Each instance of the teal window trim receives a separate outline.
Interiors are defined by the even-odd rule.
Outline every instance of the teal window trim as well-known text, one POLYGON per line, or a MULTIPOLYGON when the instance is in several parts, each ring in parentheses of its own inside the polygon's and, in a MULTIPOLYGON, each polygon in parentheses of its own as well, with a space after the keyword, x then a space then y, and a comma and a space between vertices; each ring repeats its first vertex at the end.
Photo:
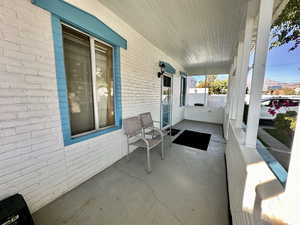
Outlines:
POLYGON ((160 67, 163 63, 165 66, 165 72, 169 73, 170 74, 175 74, 176 73, 176 69, 170 64, 166 62, 162 61, 160 61, 159 64, 160 67))
MULTIPOLYGON (((62 28, 61 23, 64 22, 68 23, 70 21, 65 21, 63 17, 59 17, 57 14, 52 14, 51 18, 53 35, 56 70, 56 74, 58 93, 61 122, 63 137, 65 146, 73 144, 79 142, 101 135, 114 131, 118 130, 122 128, 122 116, 121 93, 120 52, 120 45, 113 45, 112 42, 108 42, 113 46, 113 65, 114 87, 115 121, 115 125, 111 127, 101 130, 96 130, 78 137, 72 137, 71 133, 70 116, 68 98, 67 88, 67 84, 64 61, 63 43, 62 34, 62 28)), ((94 27, 92 27, 89 29, 84 29, 83 31, 97 38, 101 39, 101 37, 94 34, 97 32, 91 32, 90 33, 90 29, 91 29, 93 31, 94 27)), ((81 29, 81 26, 72 25, 74 28, 81 29)), ((71 25, 80 23, 80 20, 75 23, 71 23, 71 25)), ((78 11, 79 13, 84 11, 78 11)))
POLYGON ((96 17, 62 0, 32 0, 32 4, 44 9, 56 16, 65 22, 69 24, 78 28, 78 29, 88 33, 92 36, 96 37, 114 46, 123 47, 121 48, 127 49, 127 41, 96 17))

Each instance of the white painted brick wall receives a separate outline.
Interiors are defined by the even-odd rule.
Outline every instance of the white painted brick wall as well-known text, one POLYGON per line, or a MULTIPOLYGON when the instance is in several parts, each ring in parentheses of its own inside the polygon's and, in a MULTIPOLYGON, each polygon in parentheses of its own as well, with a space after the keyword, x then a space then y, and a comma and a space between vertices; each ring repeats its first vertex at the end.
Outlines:
MULTIPOLYGON (((125 139, 121 130, 117 131, 66 147, 63 146, 63 142, 57 94, 54 56, 50 14, 42 9, 31 4, 30 0, 0 0, 0 199, 4 198, 17 192, 23 194, 33 212, 90 178, 123 157, 125 153, 125 139)), ((67 1, 97 16, 105 23, 125 38, 128 42, 128 50, 121 49, 122 102, 123 106, 123 118, 144 112, 149 111, 153 114, 154 119, 159 120, 160 103, 160 82, 157 76, 159 60, 167 61, 178 69, 174 81, 175 89, 173 107, 173 122, 176 123, 183 119, 183 109, 179 107, 179 93, 180 81, 178 74, 182 68, 176 62, 166 55, 96 0, 69 0, 67 1)))

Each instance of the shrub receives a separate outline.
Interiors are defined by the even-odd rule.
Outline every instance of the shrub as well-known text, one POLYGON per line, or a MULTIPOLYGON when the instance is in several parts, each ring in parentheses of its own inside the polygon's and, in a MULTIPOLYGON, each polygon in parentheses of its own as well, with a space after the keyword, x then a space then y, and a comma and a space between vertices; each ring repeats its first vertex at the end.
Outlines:
POLYGON ((275 128, 283 132, 286 132, 292 139, 295 129, 296 126, 297 112, 293 111, 290 111, 286 113, 281 113, 277 114, 277 115, 274 121, 275 128))
POLYGON ((288 120, 290 124, 290 126, 289 126, 292 131, 294 132, 296 127, 297 116, 297 112, 293 111, 290 111, 286 113, 286 120, 288 120))

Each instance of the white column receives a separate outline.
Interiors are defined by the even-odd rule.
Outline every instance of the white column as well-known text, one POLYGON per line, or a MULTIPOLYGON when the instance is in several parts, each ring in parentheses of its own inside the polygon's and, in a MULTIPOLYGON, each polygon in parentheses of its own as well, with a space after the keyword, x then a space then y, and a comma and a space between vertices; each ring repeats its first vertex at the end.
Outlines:
POLYGON ((234 57, 230 70, 228 81, 228 91, 226 104, 224 112, 224 125, 223 123, 224 129, 224 136, 227 141, 228 136, 228 132, 230 116, 230 111, 232 102, 233 82, 233 73, 235 69, 235 65, 236 57, 234 57))
POLYGON ((230 110, 232 90, 233 81, 232 79, 234 67, 235 65, 234 60, 235 62, 235 56, 233 62, 234 63, 232 63, 229 75, 228 82, 228 88, 227 101, 225 109, 225 113, 229 114, 230 110))
POLYGON ((231 94, 230 99, 231 97, 230 114, 230 119, 236 119, 237 98, 237 89, 239 85, 239 70, 241 61, 242 51, 242 45, 243 45, 241 41, 239 41, 237 52, 236 62, 235 69, 232 75, 232 83, 231 94))
POLYGON ((232 108, 233 100, 233 95, 234 85, 235 79, 234 81, 235 76, 236 64, 236 57, 235 55, 233 62, 230 73, 230 83, 229 96, 229 100, 228 98, 229 102, 228 109, 229 119, 231 119, 232 108))
POLYGON ((239 84, 237 98, 236 119, 236 123, 237 127, 241 127, 243 122, 244 103, 245 99, 245 94, 247 82, 248 69, 249 65, 249 60, 251 48, 254 22, 254 17, 250 14, 253 9, 253 1, 248 3, 247 16, 245 28, 243 50, 241 63, 239 80, 239 84))
POLYGON ((249 108, 247 124, 246 141, 246 145, 250 147, 256 147, 256 143, 258 127, 259 123, 260 111, 260 101, 262 93, 263 86, 265 74, 265 67, 268 50, 269 39, 270 35, 270 29, 272 21, 273 4, 273 0, 260 0, 259 13, 259 17, 257 35, 256 44, 256 48, 253 73, 251 87, 249 108))

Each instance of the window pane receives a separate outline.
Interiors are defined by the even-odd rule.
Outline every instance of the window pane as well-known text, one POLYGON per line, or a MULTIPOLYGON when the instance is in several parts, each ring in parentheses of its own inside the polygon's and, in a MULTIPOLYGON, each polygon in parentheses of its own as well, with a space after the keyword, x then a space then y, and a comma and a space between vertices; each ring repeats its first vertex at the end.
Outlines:
POLYGON ((165 87, 171 87, 171 78, 166 76, 163 77, 163 82, 165 87))
POLYGON ((99 127, 102 128, 108 126, 114 125, 115 120, 114 119, 114 99, 113 92, 114 94, 113 85, 113 76, 112 63, 113 51, 112 47, 106 45, 102 43, 95 41, 95 46, 96 68, 96 97, 98 109, 99 127))
POLYGON ((186 79, 185 77, 181 77, 181 83, 180 98, 180 106, 185 106, 186 90, 186 79))
POLYGON ((183 106, 187 105, 186 104, 186 78, 184 78, 183 81, 183 98, 182 103, 183 101, 183 106))
POLYGON ((63 38, 65 65, 66 74, 67 78, 68 96, 70 113, 71 125, 71 134, 74 135, 85 132, 95 129, 94 120, 93 95, 91 63, 90 44, 89 37, 83 34, 65 26, 63 26, 63 38))
POLYGON ((228 76, 227 74, 224 74, 220 75, 207 75, 207 85, 208 89, 207 104, 209 107, 225 107, 226 103, 227 94, 228 88, 228 76))
POLYGON ((198 76, 189 76, 187 79, 187 105, 192 106, 202 106, 206 105, 207 101, 207 91, 208 91, 206 83, 206 76, 204 75, 200 75, 198 76))
POLYGON ((183 77, 181 77, 180 90, 180 106, 183 106, 183 100, 182 102, 183 98, 183 77))

